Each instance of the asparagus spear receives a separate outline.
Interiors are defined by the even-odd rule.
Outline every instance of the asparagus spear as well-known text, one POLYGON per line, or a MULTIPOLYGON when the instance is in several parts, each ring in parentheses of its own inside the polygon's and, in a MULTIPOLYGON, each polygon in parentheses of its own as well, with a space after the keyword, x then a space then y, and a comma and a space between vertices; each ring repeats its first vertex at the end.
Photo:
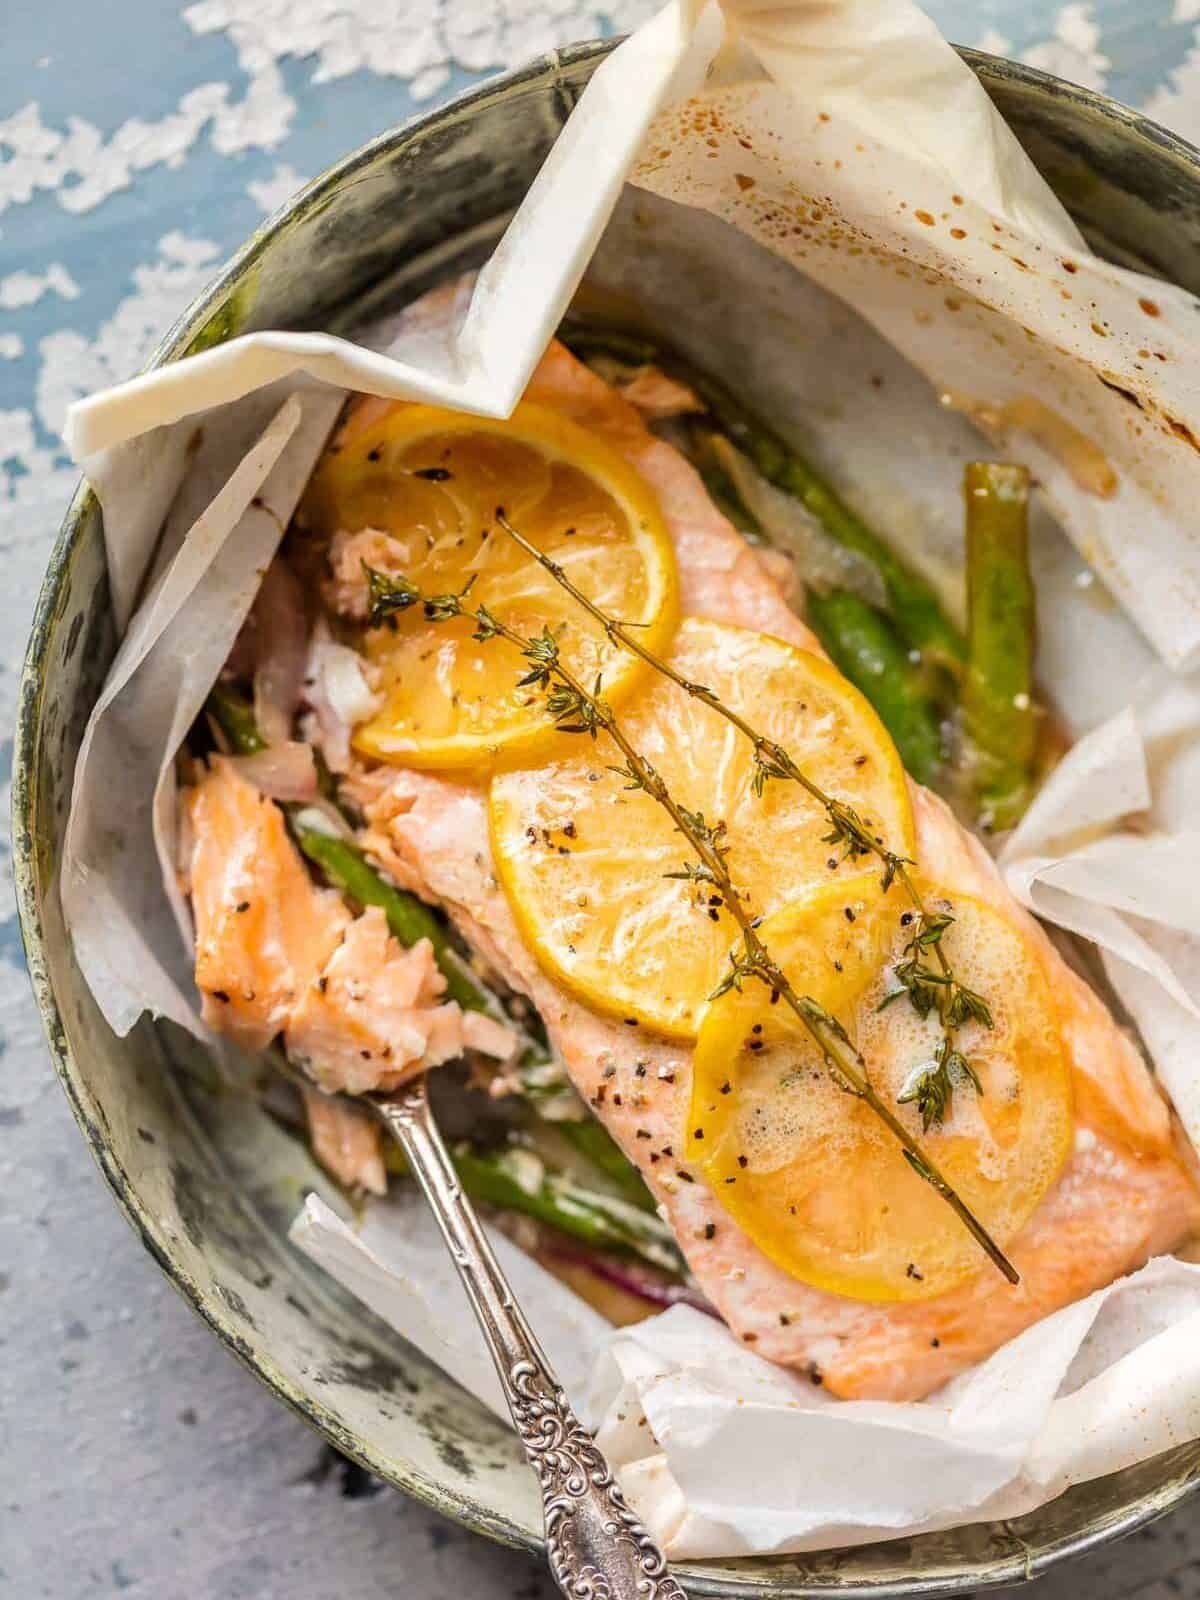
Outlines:
POLYGON ((452 1157, 457 1173, 470 1197, 501 1209, 524 1213, 597 1247, 639 1257, 667 1271, 680 1272, 684 1263, 667 1226, 657 1217, 617 1199, 589 1189, 546 1167, 535 1154, 518 1149, 478 1150, 464 1144, 455 1149, 452 1157))
POLYGON ((639 1172, 575 1091, 558 1062, 522 1060, 516 1075, 518 1094, 528 1108, 530 1119, 551 1126, 588 1164, 607 1177, 627 1202, 645 1211, 654 1211, 655 1204, 639 1172))
POLYGON ((569 347, 582 358, 605 355, 621 361, 643 364, 652 363, 689 385, 706 406, 714 422, 751 461, 762 476, 801 502, 835 540, 870 560, 882 578, 894 622, 906 646, 957 675, 966 655, 964 640, 944 612, 937 595, 921 576, 911 571, 879 537, 842 500, 814 468, 720 384, 671 351, 662 349, 645 339, 605 329, 569 328, 561 335, 569 347))
POLYGON ((1019 465, 975 462, 966 465, 964 480, 966 524, 968 608, 968 657, 962 692, 963 727, 975 791, 983 816, 996 829, 1012 826, 1022 814, 1031 795, 1037 739, 1036 712, 1033 700, 1033 655, 1035 635, 1035 599, 1028 559, 1028 471, 1019 465))
POLYGON ((579 1115, 544 1118, 539 1105, 539 1097, 522 1091, 529 1109, 530 1119, 552 1128, 559 1137, 566 1141, 585 1163, 609 1180, 625 1202, 647 1212, 655 1211, 655 1203, 640 1173, 589 1109, 575 1096, 579 1115))
POLYGON ((557 1123, 558 1130, 581 1156, 605 1176, 616 1186, 625 1202, 644 1212, 655 1212, 655 1203, 641 1175, 601 1123, 589 1112, 581 1119, 557 1123))
POLYGON ((865 523, 847 507, 809 465, 748 417, 740 426, 729 420, 731 437, 755 463, 763 476, 798 499, 837 541, 869 559, 878 570, 885 587, 892 619, 906 645, 937 665, 957 672, 964 656, 963 640, 944 612, 936 595, 921 577, 909 570, 865 523))
MULTIPOLYGON (((893 737, 907 770, 922 783, 934 782, 942 762, 942 739, 939 712, 932 696, 929 669, 912 661, 887 617, 859 596, 839 589, 823 595, 810 587, 806 603, 806 617, 836 665, 870 701, 893 737)), ((754 542, 765 541, 762 528, 741 497, 737 484, 722 465, 718 452, 706 446, 698 463, 713 502, 754 542)))
POLYGON ((870 700, 892 737, 908 772, 919 782, 928 785, 936 778, 942 761, 942 736, 938 714, 929 698, 921 665, 913 663, 887 617, 856 595, 840 590, 823 595, 810 590, 806 603, 806 618, 837 667, 870 700))
POLYGON ((251 704, 228 683, 219 680, 210 690, 205 709, 225 736, 231 749, 237 754, 247 755, 257 753, 267 748, 267 743, 259 731, 251 704))

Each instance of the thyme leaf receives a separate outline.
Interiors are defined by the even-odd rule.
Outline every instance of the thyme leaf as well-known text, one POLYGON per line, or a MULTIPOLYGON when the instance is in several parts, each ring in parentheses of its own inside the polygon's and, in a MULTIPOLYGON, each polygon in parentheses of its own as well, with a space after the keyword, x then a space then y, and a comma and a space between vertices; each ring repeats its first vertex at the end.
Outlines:
POLYGON ((761 979, 762 975, 756 962, 742 950, 736 950, 729 955, 730 968, 712 991, 708 998, 711 1002, 734 990, 741 993, 746 979, 761 979))
POLYGON ((368 581, 368 621, 370 626, 377 627, 385 623, 396 613, 405 611, 423 600, 421 592, 405 579, 394 579, 363 562, 363 569, 368 581))
POLYGON ((949 1039, 943 1039, 932 1061, 916 1068, 910 1075, 897 1098, 898 1104, 914 1103, 921 1118, 923 1132, 928 1133, 931 1127, 942 1125, 951 1108, 955 1088, 965 1082, 970 1082, 978 1093, 980 1089, 978 1076, 965 1055, 951 1046, 949 1039))

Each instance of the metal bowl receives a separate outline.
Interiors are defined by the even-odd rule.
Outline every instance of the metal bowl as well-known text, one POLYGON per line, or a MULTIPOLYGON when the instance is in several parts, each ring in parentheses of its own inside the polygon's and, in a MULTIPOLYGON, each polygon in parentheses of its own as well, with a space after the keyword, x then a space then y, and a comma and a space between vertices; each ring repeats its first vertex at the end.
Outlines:
MULTIPOLYGON (((55 882, 79 739, 114 652, 98 506, 82 487, 68 511, 39 601, 22 684, 13 797, 17 890, 29 968, 57 1070, 100 1168, 147 1249, 219 1336, 277 1393, 363 1466, 475 1530, 515 1546, 540 1546, 540 1503, 513 1434, 288 1246, 285 1230, 305 1188, 319 1180, 303 1147, 240 1100, 204 1088, 203 1064, 174 1036, 143 1022, 123 1041, 109 1032, 74 962, 55 882)), ((151 364, 162 364, 241 332, 270 327, 332 327, 401 299, 485 256, 611 42, 550 55, 364 147, 316 181, 266 224, 166 336, 151 364)), ((1166 1512, 1193 1490, 1200 1472, 1200 1443, 1083 1486, 1023 1519, 826 1554, 690 1564, 682 1574, 692 1595, 749 1596, 946 1594, 1024 1579, 1166 1512)), ((1200 289, 1200 152, 1110 101, 1013 63, 968 52, 964 55, 1034 160, 1099 251, 1200 289)))

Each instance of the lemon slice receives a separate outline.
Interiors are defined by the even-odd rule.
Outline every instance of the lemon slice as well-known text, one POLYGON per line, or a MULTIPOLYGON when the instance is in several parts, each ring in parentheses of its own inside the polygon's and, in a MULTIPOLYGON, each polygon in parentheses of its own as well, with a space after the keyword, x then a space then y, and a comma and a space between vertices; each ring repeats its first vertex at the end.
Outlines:
MULTIPOLYGON (((524 936, 546 970, 595 1008, 672 1036, 694 1038, 701 1008, 725 968, 738 925, 706 887, 667 877, 693 857, 664 810, 610 767, 622 760, 607 738, 593 743, 577 736, 566 757, 539 769, 499 774, 490 785, 490 824, 497 869, 524 936)), ((911 855, 912 821, 904 773, 893 744, 868 702, 826 661, 770 636, 706 620, 686 619, 679 628, 669 660, 678 672, 707 686, 763 733, 781 742, 820 786, 854 805, 895 849, 911 855)), ((829 827, 821 807, 796 783, 773 781, 757 796, 749 741, 711 709, 658 675, 621 714, 621 724, 632 744, 660 773, 678 804, 727 825, 731 876, 761 914, 849 871, 823 839, 829 827)))
MULTIPOLYGON (((318 532, 378 530, 389 535, 386 566, 393 577, 402 573, 427 593, 461 592, 472 579, 471 598, 528 636, 554 629, 566 664, 590 683, 602 673, 606 697, 619 704, 648 669, 611 642, 556 583, 495 522, 497 508, 611 614, 639 624, 653 650, 666 646, 677 622, 677 577, 673 547, 655 497, 643 479, 598 436, 539 405, 522 402, 508 421, 492 421, 430 406, 404 404, 344 433, 314 476, 306 501, 308 519, 318 532)), ((366 635, 366 652, 380 670, 384 703, 353 740, 364 754, 403 765, 487 772, 501 762, 527 759, 556 740, 539 691, 517 685, 527 666, 516 647, 501 639, 478 643, 464 618, 432 625, 416 607, 366 635)))
MULTIPOLYGON (((1035 950, 1008 920, 979 900, 923 886, 927 907, 955 917, 942 942, 957 979, 986 997, 995 1026, 967 1023, 955 1038, 979 1078, 982 1094, 958 1071, 944 1121, 926 1130, 911 1094, 917 1074, 932 1063, 943 1036, 936 1013, 922 1021, 904 994, 880 1011, 881 1000, 899 988, 892 970, 912 933, 912 910, 898 885, 885 896, 861 883, 827 888, 767 919, 759 933, 799 994, 813 997, 841 1022, 862 1053, 874 1084, 1002 1249, 1017 1235, 1061 1170, 1072 1140, 1071 1087, 1054 1002, 1035 950)), ((895 1138, 869 1108, 840 1088, 795 1015, 755 981, 712 1002, 704 1017, 695 1054, 687 1150, 723 1205, 760 1248, 794 1277, 823 1289, 863 1300, 920 1300, 943 1292, 979 1272, 995 1270, 944 1200, 909 1167, 895 1138)))

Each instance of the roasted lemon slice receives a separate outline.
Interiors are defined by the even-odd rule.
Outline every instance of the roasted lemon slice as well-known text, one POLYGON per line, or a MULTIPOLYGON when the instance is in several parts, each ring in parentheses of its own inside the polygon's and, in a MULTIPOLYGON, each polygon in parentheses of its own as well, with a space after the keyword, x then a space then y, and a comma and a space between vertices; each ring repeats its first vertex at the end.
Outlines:
MULTIPOLYGON (((904 994, 881 1010, 882 1002, 899 988, 893 972, 912 934, 913 913, 899 886, 883 896, 860 880, 857 885, 828 886, 767 920, 759 934, 799 994, 813 997, 843 1024, 865 1060, 874 1086, 895 1108, 950 1183, 1003 1249, 1017 1235, 1067 1160, 1072 1138, 1071 1088, 1052 995, 1031 941, 982 901, 922 886, 928 908, 954 916, 942 943, 957 979, 985 996, 995 1025, 965 1024, 955 1042, 978 1076, 981 1093, 960 1068, 952 1072, 944 1120, 925 1129, 914 1095, 920 1075, 934 1069, 942 1032, 936 1013, 922 1021, 904 994)), ((687 1154, 727 1210, 763 1251, 796 1278, 826 1290, 864 1300, 918 1300, 942 1293, 991 1265, 946 1203, 907 1163, 896 1139, 869 1109, 840 1086, 792 1011, 755 981, 714 1001, 705 1012, 695 1055, 687 1154)))
MULTIPOLYGON (((644 665, 611 643, 558 585, 496 523, 497 507, 611 614, 639 624, 653 650, 667 646, 677 621, 677 579, 673 548, 656 500, 646 482, 601 438, 543 407, 523 402, 508 421, 493 421, 424 405, 401 405, 345 433, 315 475, 305 504, 310 525, 330 535, 370 529, 386 535, 364 553, 394 576, 402 573, 429 594, 460 592, 473 579, 472 598, 527 635, 554 630, 565 662, 590 683, 601 673, 608 700, 618 704, 647 672, 644 665)), ((367 653, 380 669, 384 703, 355 734, 356 747, 374 758, 417 767, 469 769, 484 774, 500 763, 528 759, 556 739, 538 692, 517 685, 528 663, 503 639, 477 644, 465 619, 431 625, 416 608, 367 634, 367 653)))
MULTIPOLYGON (((546 969, 593 1007, 679 1038, 693 1038, 703 1004, 725 968, 737 924, 705 886, 669 877, 691 858, 688 845, 656 802, 612 769, 622 758, 606 738, 594 744, 577 736, 566 757, 538 770, 500 773, 490 787, 490 822, 497 869, 524 936, 546 969)), ((912 822, 904 774, 893 744, 867 701, 826 661, 773 637, 706 620, 688 619, 679 628, 670 658, 677 672, 708 687, 765 734, 779 741, 823 789, 853 804, 896 851, 911 854, 912 822)), ((759 912, 769 912, 824 882, 853 872, 824 839, 829 827, 821 807, 794 782, 770 781, 761 797, 754 793, 752 748, 746 738, 708 707, 658 675, 623 711, 620 723, 634 746, 657 769, 680 805, 726 824, 732 877, 759 912)))

